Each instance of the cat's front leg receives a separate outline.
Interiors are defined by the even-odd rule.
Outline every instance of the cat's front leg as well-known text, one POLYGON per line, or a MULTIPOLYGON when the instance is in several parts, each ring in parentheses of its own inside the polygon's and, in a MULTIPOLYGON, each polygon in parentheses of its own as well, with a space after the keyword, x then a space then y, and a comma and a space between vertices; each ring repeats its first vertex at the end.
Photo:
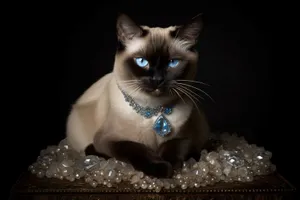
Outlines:
POLYGON ((173 175, 173 171, 172 167, 170 163, 165 161, 152 150, 144 145, 140 143, 129 141, 115 141, 110 143, 109 145, 112 156, 119 160, 131 163, 136 170, 142 171, 146 174, 150 176, 154 176, 160 178, 168 178, 173 175))
POLYGON ((174 169, 178 169, 181 168, 184 161, 189 159, 190 158, 194 158, 195 160, 199 160, 200 158, 200 153, 199 151, 194 144, 191 139, 187 138, 175 138, 162 143, 158 149, 158 155, 162 157, 165 160, 171 163, 171 164, 174 169))
POLYGON ((95 147, 89 146, 89 149, 94 151, 90 151, 88 152, 94 155, 109 155, 109 157, 113 157, 118 160, 126 162, 132 164, 135 169, 143 172, 147 175, 152 176, 159 178, 167 178, 172 177, 173 173, 172 165, 168 162, 163 160, 158 154, 151 149, 144 145, 143 144, 131 141, 122 141, 106 140, 102 138, 99 143, 99 139, 95 147))

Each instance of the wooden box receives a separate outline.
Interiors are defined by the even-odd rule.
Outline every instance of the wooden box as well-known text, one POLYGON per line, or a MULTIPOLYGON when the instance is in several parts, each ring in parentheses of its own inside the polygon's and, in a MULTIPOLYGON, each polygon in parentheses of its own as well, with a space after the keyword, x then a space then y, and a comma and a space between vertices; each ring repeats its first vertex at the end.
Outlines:
POLYGON ((28 172, 22 175, 13 188, 10 199, 31 200, 31 199, 50 200, 203 200, 250 199, 295 199, 294 195, 296 190, 292 185, 279 174, 277 173, 270 175, 255 178, 253 182, 247 183, 219 183, 215 185, 194 189, 188 189, 184 190, 180 189, 163 190, 159 193, 155 193, 145 190, 135 189, 128 184, 122 183, 116 188, 109 188, 105 186, 99 186, 95 188, 85 183, 83 179, 72 182, 64 180, 44 178, 38 178, 28 172))

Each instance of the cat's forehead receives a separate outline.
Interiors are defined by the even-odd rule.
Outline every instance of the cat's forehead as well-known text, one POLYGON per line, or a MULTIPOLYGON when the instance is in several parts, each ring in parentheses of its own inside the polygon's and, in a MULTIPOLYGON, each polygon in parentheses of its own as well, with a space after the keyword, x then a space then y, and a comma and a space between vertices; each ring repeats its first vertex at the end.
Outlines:
POLYGON ((127 45, 127 52, 134 55, 139 54, 145 55, 159 52, 168 53, 184 52, 186 49, 184 41, 179 40, 175 38, 172 36, 172 32, 173 32, 178 28, 177 26, 161 27, 157 27, 141 26, 147 33, 144 37, 140 38, 137 38, 131 41, 127 45))
POLYGON ((154 27, 142 26, 142 27, 147 33, 145 37, 145 41, 149 43, 148 45, 156 46, 158 48, 163 46, 167 44, 167 43, 170 44, 174 38, 172 38, 172 34, 171 33, 175 31, 177 27, 175 26, 170 26, 165 28, 159 27, 154 27))

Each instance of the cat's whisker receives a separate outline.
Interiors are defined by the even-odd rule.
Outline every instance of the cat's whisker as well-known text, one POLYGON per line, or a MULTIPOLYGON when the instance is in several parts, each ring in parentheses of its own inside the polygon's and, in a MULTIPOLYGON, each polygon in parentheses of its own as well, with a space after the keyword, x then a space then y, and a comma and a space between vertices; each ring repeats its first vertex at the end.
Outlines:
POLYGON ((129 87, 139 86, 139 84, 133 83, 131 84, 121 84, 126 88, 131 88, 129 87))
POLYGON ((141 90, 141 86, 140 85, 136 85, 136 87, 127 95, 132 96, 133 96, 133 94, 141 90))
MULTIPOLYGON (((188 97, 192 102, 196 108, 198 113, 199 113, 200 116, 201 114, 200 110, 197 104, 194 100, 193 98, 196 98, 192 96, 191 97, 189 93, 183 90, 182 89, 182 88, 177 87, 177 89, 188 97)), ((197 97, 196 100, 198 100, 197 97)))
POLYGON ((208 86, 212 86, 204 82, 193 80, 175 80, 178 82, 185 82, 196 83, 208 86))
POLYGON ((131 90, 128 94, 130 96, 132 96, 133 93, 139 89, 139 86, 137 86, 132 89, 131 90))
POLYGON ((215 101, 211 96, 201 89, 196 87, 189 84, 181 83, 177 82, 177 84, 184 86, 186 86, 192 88, 201 92, 211 99, 215 104, 215 101))
POLYGON ((176 94, 174 94, 174 90, 173 92, 172 88, 169 88, 169 92, 173 98, 175 96, 176 98, 176 94))
POLYGON ((141 83, 137 82, 130 82, 126 83, 121 83, 121 85, 139 85, 141 83))
POLYGON ((140 84, 140 81, 138 80, 126 80, 124 81, 117 81, 119 86, 120 85, 121 85, 123 89, 126 89, 130 88, 129 89, 136 86, 140 84))
POLYGON ((183 98, 180 94, 176 89, 177 88, 171 88, 171 90, 175 92, 180 99, 186 104, 187 104, 183 98))
POLYGON ((174 96, 173 95, 170 88, 168 89, 168 93, 170 96, 174 96))
POLYGON ((182 87, 177 87, 177 88, 180 92, 184 92, 182 91, 186 92, 183 94, 186 94, 192 98, 194 100, 200 103, 201 103, 199 99, 194 95, 189 92, 189 91, 182 87))
POLYGON ((139 87, 133 94, 134 97, 134 93, 135 94, 141 91, 142 89, 142 87, 139 87))
POLYGON ((118 82, 124 83, 135 82, 140 82, 140 80, 119 80, 118 82))
POLYGON ((123 82, 125 83, 121 82, 123 84, 137 84, 139 82, 123 82))
POLYGON ((142 84, 141 83, 141 81, 139 80, 130 80, 126 81, 123 82, 122 80, 121 82, 122 85, 127 85, 125 86, 129 85, 127 86, 131 85, 135 85, 133 86, 138 85, 142 84))
POLYGON ((198 94, 187 87, 185 86, 179 85, 181 84, 176 84, 177 86, 183 89, 184 89, 189 92, 189 93, 194 95, 195 96, 196 96, 201 99, 204 100, 204 98, 198 94))
POLYGON ((126 90, 128 89, 132 90, 130 89, 137 89, 135 88, 140 86, 137 84, 123 84, 125 85, 122 84, 123 87, 122 88, 126 90))

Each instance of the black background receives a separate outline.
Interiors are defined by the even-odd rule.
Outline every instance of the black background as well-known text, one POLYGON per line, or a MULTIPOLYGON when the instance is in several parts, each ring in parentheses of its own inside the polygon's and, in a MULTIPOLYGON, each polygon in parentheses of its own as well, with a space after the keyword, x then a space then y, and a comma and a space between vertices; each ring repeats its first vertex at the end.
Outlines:
POLYGON ((273 152, 273 161, 279 170, 286 178, 296 185, 296 177, 292 172, 297 169, 296 161, 290 160, 297 157, 291 152, 296 148, 292 144, 293 140, 291 131, 283 129, 284 117, 279 114, 281 109, 277 103, 277 97, 274 93, 275 89, 274 72, 277 60, 273 54, 277 19, 273 19, 275 11, 270 5, 268 1, 236 3, 229 1, 212 2, 204 1, 191 2, 185 1, 169 4, 162 1, 122 1, 122 3, 112 2, 110 6, 105 1, 101 3, 58 3, 22 5, 11 13, 11 20, 15 15, 14 22, 10 26, 11 33, 9 41, 13 57, 10 61, 10 79, 7 83, 9 101, 13 106, 9 108, 8 118, 11 124, 7 124, 14 132, 8 135, 11 142, 7 143, 12 153, 8 154, 11 165, 7 167, 11 170, 8 186, 14 183, 20 172, 26 170, 29 165, 34 162, 40 151, 48 145, 54 145, 64 138, 66 118, 73 102, 94 82, 106 73, 110 72, 112 68, 116 44, 115 24, 118 13, 125 12, 139 23, 154 26, 165 26, 182 23, 199 13, 203 13, 204 29, 200 37, 199 46, 200 57, 198 79, 212 86, 203 88, 215 99, 216 103, 212 103, 209 99, 203 102, 203 106, 213 130, 236 132, 245 135, 248 140, 262 146, 273 152))

